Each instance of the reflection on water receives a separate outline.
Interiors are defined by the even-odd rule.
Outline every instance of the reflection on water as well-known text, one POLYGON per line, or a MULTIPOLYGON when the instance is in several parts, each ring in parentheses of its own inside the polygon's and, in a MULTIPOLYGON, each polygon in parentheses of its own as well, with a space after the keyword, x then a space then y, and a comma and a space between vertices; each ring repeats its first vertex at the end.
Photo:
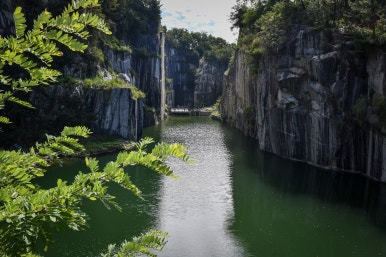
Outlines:
MULTIPOLYGON (((83 232, 60 233, 55 244, 50 248, 46 256, 97 256, 110 243, 118 243, 152 228, 156 228, 169 232, 170 236, 165 250, 159 256, 204 257, 228 256, 297 257, 309 257, 354 256, 363 257, 386 256, 386 186, 357 175, 317 169, 305 164, 286 160, 272 155, 259 152, 255 141, 242 135, 237 131, 207 118, 177 117, 168 119, 164 124, 145 129, 144 135, 168 142, 178 142, 187 146, 189 154, 195 163, 187 164, 173 159, 169 162, 179 179, 161 177, 143 168, 128 169, 134 182, 144 192, 144 200, 140 200, 120 189, 111 187, 123 208, 123 212, 107 211, 100 202, 84 202, 85 211, 90 214, 90 229, 83 232)), ((85 170, 83 162, 79 161, 51 171, 43 184, 56 184, 53 178, 64 175, 69 180, 80 170, 85 170)), ((103 163, 113 159, 114 155, 102 156, 103 163)))
POLYGON ((235 217, 230 228, 252 256, 292 256, 296 257, 319 256, 386 256, 386 235, 385 230, 380 228, 385 224, 386 219, 385 198, 385 186, 355 174, 324 170, 318 169, 302 163, 285 160, 269 154, 260 153, 255 151, 256 144, 240 135, 232 134, 227 140, 227 146, 232 149, 233 177, 233 192, 235 207, 235 217), (373 226, 370 222, 374 222, 379 226, 373 226))
POLYGON ((168 142, 179 142, 187 147, 189 156, 197 162, 185 164, 171 161, 169 164, 180 178, 175 180, 163 177, 159 194, 160 203, 159 216, 159 226, 161 230, 168 231, 171 236, 164 252, 159 255, 162 256, 242 256, 243 252, 237 241, 227 229, 229 222, 233 220, 234 213, 233 209, 232 184, 230 165, 230 155, 224 143, 224 135, 219 124, 185 123, 170 123, 162 129, 161 140, 168 142))

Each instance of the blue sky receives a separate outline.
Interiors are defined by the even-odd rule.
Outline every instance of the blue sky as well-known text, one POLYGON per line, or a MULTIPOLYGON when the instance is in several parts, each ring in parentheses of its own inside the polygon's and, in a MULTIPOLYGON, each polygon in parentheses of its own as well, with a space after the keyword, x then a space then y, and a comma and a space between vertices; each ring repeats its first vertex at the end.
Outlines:
POLYGON ((231 8, 236 4, 236 0, 188 0, 190 1, 182 0, 161 0, 162 21, 162 25, 166 25, 169 30, 174 27, 181 28, 185 28, 190 31, 206 32, 214 36, 223 38, 230 43, 236 42, 237 37, 237 31, 230 31, 231 24, 229 20, 229 16, 231 12, 231 8))

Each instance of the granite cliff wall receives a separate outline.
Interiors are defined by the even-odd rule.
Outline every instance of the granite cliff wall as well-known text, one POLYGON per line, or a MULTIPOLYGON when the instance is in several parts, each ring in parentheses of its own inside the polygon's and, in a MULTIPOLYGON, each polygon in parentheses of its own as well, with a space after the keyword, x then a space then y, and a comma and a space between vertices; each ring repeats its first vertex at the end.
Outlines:
POLYGON ((127 139, 134 140, 138 139, 142 132, 144 113, 142 108, 143 100, 132 100, 130 89, 124 88, 115 88, 106 90, 100 89, 84 88, 80 86, 45 86, 36 89, 30 98, 30 102, 36 107, 34 114, 27 117, 24 126, 31 131, 40 130, 48 130, 54 128, 60 129, 67 125, 78 125, 83 124, 89 126, 93 132, 117 136, 127 139))
POLYGON ((195 107, 208 106, 212 105, 216 102, 217 98, 221 96, 223 80, 223 75, 226 68, 219 63, 207 62, 203 57, 198 61, 188 57, 187 54, 179 49, 167 47, 166 48, 166 77, 170 80, 167 84, 169 95, 167 98, 167 102, 168 106, 182 106, 195 107))
POLYGON ((386 80, 385 75, 386 53, 380 49, 366 49, 361 53, 352 41, 341 36, 329 38, 322 32, 304 29, 295 32, 278 53, 261 55, 256 62, 254 68, 246 62, 245 54, 242 50, 238 51, 224 78, 224 86, 221 107, 221 112, 225 120, 248 135, 258 139, 260 149, 285 157, 306 162, 329 169, 344 170, 362 173, 377 180, 386 182, 386 144, 384 111, 380 107, 385 106, 386 80))
POLYGON ((189 58, 182 50, 170 47, 166 44, 165 54, 166 52, 166 76, 169 80, 169 83, 167 83, 167 90, 169 95, 167 98, 167 106, 185 106, 194 107, 194 101, 195 73, 198 66, 195 60, 189 58))
MULTIPOLYGON (((54 133, 66 125, 87 125, 95 132, 119 136, 126 139, 136 140, 142 134, 142 127, 156 124, 160 98, 160 65, 158 32, 160 25, 160 21, 157 17, 153 17, 144 24, 144 29, 136 30, 134 34, 129 34, 130 30, 122 28, 119 32, 120 43, 130 47, 133 51, 111 49, 113 48, 102 44, 88 48, 88 54, 73 53, 69 51, 55 63, 55 68, 72 77, 83 79, 89 76, 102 75, 105 80, 113 79, 112 71, 128 82, 134 85, 146 94, 146 99, 136 101, 132 99, 130 89, 116 88, 107 90, 92 88, 85 88, 75 85, 41 87, 35 90, 28 96, 20 96, 29 100, 36 108, 35 110, 24 110, 19 106, 15 106, 9 111, 9 116, 14 123, 8 130, 10 139, 21 144, 26 144, 39 140, 44 133, 54 133), (155 107, 153 112, 145 112, 145 105, 155 107), (22 131, 28 131, 28 139, 21 136, 27 134, 22 131)), ((7 0, 0 4, 0 31, 2 35, 12 34, 14 30, 12 12, 16 4, 23 4, 24 10, 31 4, 27 1, 14 2, 7 0)), ((48 2, 40 3, 34 10, 35 13, 46 6, 48 2)), ((56 0, 49 3, 53 5, 62 3, 56 0)))
POLYGON ((213 105, 216 101, 221 95, 222 91, 223 77, 226 68, 219 64, 213 63, 208 62, 201 58, 195 77, 195 81, 194 98, 195 107, 208 106, 213 105))

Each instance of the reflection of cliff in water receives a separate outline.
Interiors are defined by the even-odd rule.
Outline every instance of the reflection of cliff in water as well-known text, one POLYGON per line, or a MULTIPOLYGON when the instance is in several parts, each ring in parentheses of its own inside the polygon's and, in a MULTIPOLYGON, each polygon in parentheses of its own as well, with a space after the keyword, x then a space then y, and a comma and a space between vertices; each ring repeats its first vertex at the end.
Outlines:
POLYGON ((259 168, 263 181, 276 188, 294 194, 310 194, 324 201, 335 203, 347 204, 355 208, 360 208, 364 210, 366 215, 377 225, 386 229, 386 185, 375 181, 358 174, 333 171, 328 171, 310 166, 304 168, 305 164, 298 162, 292 162, 287 160, 277 161, 277 157, 269 154, 263 154, 259 160, 259 168))
POLYGON ((234 211, 234 216, 228 228, 243 245, 246 252, 252 256, 275 256, 298 257, 321 256, 386 256, 386 247, 384 243, 386 239, 386 186, 357 174, 325 170, 300 162, 296 162, 256 150, 257 142, 240 134, 227 129, 226 146, 232 153, 231 157, 234 211))
MULTIPOLYGON (((360 174, 322 169, 300 162, 293 161, 279 157, 275 155, 256 150, 257 141, 251 139, 244 136, 240 133, 232 133, 232 137, 228 136, 226 141, 228 149, 232 149, 233 155, 233 165, 236 173, 244 173, 248 171, 238 169, 247 169, 250 174, 247 176, 252 176, 247 183, 261 183, 278 191, 282 194, 304 195, 314 197, 324 202, 335 204, 347 205, 354 208, 363 210, 365 216, 370 218, 376 225, 386 229, 386 185, 375 181, 360 174)), ((237 184, 238 177, 235 176, 234 190, 241 191, 237 184)), ((242 191, 249 187, 243 184, 242 191)))

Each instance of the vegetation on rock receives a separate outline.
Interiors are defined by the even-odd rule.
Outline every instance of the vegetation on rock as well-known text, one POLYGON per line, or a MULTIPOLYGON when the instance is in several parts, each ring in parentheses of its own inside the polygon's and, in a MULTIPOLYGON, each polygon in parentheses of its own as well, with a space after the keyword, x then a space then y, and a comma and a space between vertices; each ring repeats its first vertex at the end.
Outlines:
POLYGON ((386 43, 386 3, 382 0, 328 0, 324 1, 304 0, 289 1, 283 0, 270 0, 266 1, 254 0, 239 0, 233 8, 231 19, 234 28, 240 28, 239 44, 252 54, 260 54, 267 51, 277 51, 293 28, 306 25, 317 28, 334 32, 350 34, 358 40, 370 44, 382 45, 386 43))
POLYGON ((199 60, 204 57, 206 61, 219 64, 225 66, 227 66, 233 51, 232 45, 228 43, 223 39, 218 37, 215 37, 206 33, 196 32, 190 32, 185 29, 174 28, 166 31, 166 44, 171 48, 178 49, 189 59, 191 63, 198 65, 199 60))

